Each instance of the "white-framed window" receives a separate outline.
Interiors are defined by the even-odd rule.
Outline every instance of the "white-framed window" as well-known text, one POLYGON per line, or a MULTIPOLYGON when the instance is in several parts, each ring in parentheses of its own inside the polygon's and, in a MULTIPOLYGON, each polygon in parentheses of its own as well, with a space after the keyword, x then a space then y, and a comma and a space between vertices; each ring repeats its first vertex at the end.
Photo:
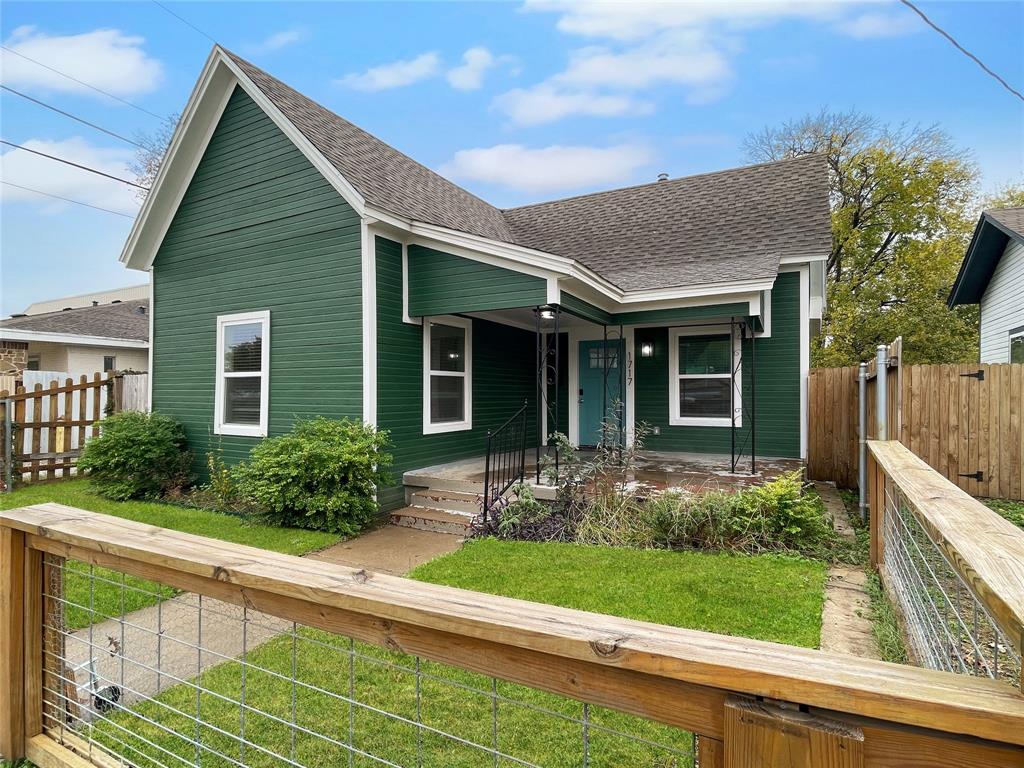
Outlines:
POLYGON ((424 319, 423 370, 423 434, 429 434, 468 430, 472 428, 472 321, 464 318, 445 316, 424 319))
POLYGON ((269 405, 270 311, 266 310, 217 316, 217 324, 215 406, 215 426, 215 434, 263 437, 267 435, 269 405))
POLYGON ((111 355, 103 356, 103 371, 106 372, 116 370, 116 356, 111 355))
POLYGON ((697 328, 685 328, 669 329, 669 424, 677 426, 732 426, 734 413, 737 426, 741 426, 742 414, 741 391, 741 341, 738 335, 732 333, 729 325, 697 328), (731 370, 735 365, 735 381, 731 370))
POLYGON ((1008 362, 1013 363, 1024 363, 1024 327, 1018 327, 1009 331, 1009 337, 1008 362))

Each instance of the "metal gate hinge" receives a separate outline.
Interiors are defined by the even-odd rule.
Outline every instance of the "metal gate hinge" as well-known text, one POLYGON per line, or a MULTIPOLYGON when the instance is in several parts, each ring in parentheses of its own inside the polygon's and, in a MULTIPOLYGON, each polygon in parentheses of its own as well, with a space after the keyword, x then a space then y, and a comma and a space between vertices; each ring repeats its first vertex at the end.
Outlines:
POLYGON ((979 369, 978 371, 971 373, 960 374, 960 377, 966 377, 975 378, 979 381, 984 381, 985 377, 984 373, 984 369, 979 369))
POLYGON ((973 479, 979 482, 984 482, 984 473, 981 469, 973 473, 969 473, 959 474, 958 477, 973 479))

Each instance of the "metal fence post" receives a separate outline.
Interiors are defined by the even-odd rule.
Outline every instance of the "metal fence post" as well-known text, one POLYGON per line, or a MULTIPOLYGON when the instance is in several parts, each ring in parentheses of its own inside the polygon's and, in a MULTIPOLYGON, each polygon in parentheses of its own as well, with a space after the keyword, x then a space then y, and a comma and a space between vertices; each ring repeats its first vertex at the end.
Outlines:
POLYGON ((867 517, 867 375, 867 363, 861 362, 859 366, 858 378, 859 390, 859 464, 858 477, 859 499, 859 512, 862 521, 866 521, 867 517))
POLYGON ((887 370, 888 358, 886 345, 882 344, 877 346, 875 383, 876 389, 876 439, 882 441, 888 440, 887 427, 888 410, 887 397, 887 370))

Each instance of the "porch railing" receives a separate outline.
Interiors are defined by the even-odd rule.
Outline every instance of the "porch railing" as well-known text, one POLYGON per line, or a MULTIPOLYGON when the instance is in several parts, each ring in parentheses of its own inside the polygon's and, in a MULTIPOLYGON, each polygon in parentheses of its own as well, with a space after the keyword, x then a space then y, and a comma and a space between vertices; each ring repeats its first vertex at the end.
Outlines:
POLYGON ((921 665, 935 669, 999 679, 1018 687, 1021 683, 1021 658, 1024 651, 1024 532, 946 479, 898 441, 869 441, 868 475, 871 519, 872 561, 898 608, 913 660, 921 665))
POLYGON ((813 650, 634 621, 449 588, 198 537, 53 504, 0 512, 0 752, 10 760, 26 756, 39 766, 325 766, 538 765, 791 766, 926 766, 967 768, 1024 766, 1024 696, 1004 682, 865 660, 813 650), (139 595, 157 598, 156 606, 131 610, 139 595))
POLYGON ((487 434, 485 458, 484 485, 482 513, 485 521, 495 506, 504 499, 504 494, 515 484, 523 481, 525 474, 525 456, 526 448, 528 403, 524 402, 523 406, 501 426, 487 434))

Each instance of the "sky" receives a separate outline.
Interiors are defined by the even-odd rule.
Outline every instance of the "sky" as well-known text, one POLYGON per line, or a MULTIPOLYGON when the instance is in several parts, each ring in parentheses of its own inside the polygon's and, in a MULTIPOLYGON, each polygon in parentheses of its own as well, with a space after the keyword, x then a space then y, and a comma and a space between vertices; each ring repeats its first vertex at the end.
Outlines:
MULTIPOLYGON (((654 180, 661 171, 673 177, 745 165, 744 137, 819 110, 859 110, 884 122, 939 126, 977 162, 984 192, 1024 181, 1024 105, 903 5, 895 2, 562 2, 269 2, 5 2, 0 10, 0 34, 4 47, 76 78, 79 83, 4 50, 0 51, 3 84, 117 134, 119 138, 79 123, 5 90, 0 93, 0 133, 5 140, 131 180, 132 142, 157 133, 162 120, 181 112, 215 40, 375 135, 501 208, 654 180)), ((32 301, 145 282, 146 274, 124 269, 117 260, 139 207, 136 188, 3 145, 0 166, 0 317, 21 311, 32 301), (107 210, 99 210, 42 196, 41 191, 107 210)), ((921 9, 1013 86, 1024 92, 1024 2, 929 2, 921 0, 921 9)))

